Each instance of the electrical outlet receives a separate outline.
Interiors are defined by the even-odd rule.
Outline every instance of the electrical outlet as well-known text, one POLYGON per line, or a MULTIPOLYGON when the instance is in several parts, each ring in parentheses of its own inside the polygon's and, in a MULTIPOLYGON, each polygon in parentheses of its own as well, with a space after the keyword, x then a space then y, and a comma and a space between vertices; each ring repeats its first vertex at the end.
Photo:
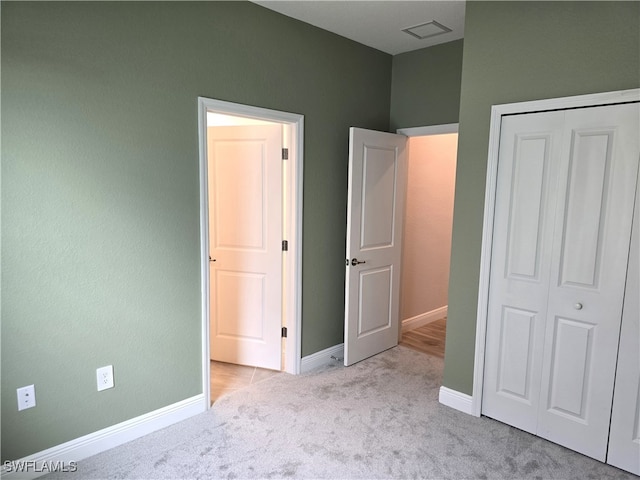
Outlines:
POLYGON ((23 387, 17 389, 18 409, 19 411, 34 407, 36 406, 35 389, 34 385, 31 385, 23 387))
POLYGON ((113 366, 111 365, 98 368, 96 372, 97 378, 97 390, 100 391, 107 389, 113 388, 114 386, 113 366))

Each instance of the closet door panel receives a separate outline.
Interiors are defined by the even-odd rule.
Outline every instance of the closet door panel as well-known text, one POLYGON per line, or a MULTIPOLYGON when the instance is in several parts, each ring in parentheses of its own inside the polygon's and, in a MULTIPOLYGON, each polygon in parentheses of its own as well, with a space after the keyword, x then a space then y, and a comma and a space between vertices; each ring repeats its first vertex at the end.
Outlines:
POLYGON ((602 461, 606 455, 616 362, 629 250, 629 245, 640 150, 639 137, 638 104, 629 104, 567 111, 559 177, 558 197, 545 336, 538 435, 602 461))
POLYGON ((640 212, 640 197, 637 193, 634 219, 634 223, 625 298, 623 308, 623 313, 611 423, 607 463, 608 463, 640 476, 640 212))
POLYGON ((487 336, 482 413, 532 433, 536 432, 545 320, 549 282, 557 174, 555 170, 560 154, 564 112, 543 113, 505 117, 502 123, 498 170, 489 304, 488 309, 487 336))

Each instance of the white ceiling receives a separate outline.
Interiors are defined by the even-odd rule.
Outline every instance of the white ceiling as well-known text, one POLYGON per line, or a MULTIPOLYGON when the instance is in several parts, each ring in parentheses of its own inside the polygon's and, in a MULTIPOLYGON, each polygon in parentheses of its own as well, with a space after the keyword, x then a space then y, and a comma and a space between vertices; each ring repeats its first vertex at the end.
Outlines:
POLYGON ((360 43, 393 55, 427 47, 463 38, 465 5, 464 0, 450 0, 446 1, 426 0, 401 1, 389 0, 345 0, 341 1, 329 0, 251 0, 255 3, 272 10, 348 38, 360 43), (426 23, 436 21, 453 31, 424 39, 419 39, 402 31, 407 28, 426 23))

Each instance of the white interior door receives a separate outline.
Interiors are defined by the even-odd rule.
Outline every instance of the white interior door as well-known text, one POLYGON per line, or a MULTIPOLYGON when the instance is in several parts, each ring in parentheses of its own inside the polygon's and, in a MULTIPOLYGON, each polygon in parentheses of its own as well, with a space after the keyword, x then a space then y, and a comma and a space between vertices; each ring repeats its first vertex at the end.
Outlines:
POLYGON ((255 126, 208 127, 208 169, 211 308, 210 347, 212 360, 279 370, 281 366, 282 284, 282 126, 276 124, 255 126))
POLYGON ((350 128, 349 184, 347 218, 345 301, 345 345, 344 364, 348 366, 397 345, 399 332, 400 265, 406 182, 406 148, 407 140, 405 136, 356 128, 350 128))
POLYGON ((561 149, 564 112, 548 112, 504 117, 502 121, 497 182, 486 343, 485 374, 482 413, 531 433, 536 433, 539 402, 542 361, 549 283, 554 214, 557 194, 557 171, 561 149))
POLYGON ((504 117, 502 124, 488 313, 483 413, 600 460, 605 459, 629 247, 631 223, 640 149, 638 142, 638 104, 632 104, 504 117))
POLYGON ((629 265, 623 313, 612 413, 607 463, 631 472, 640 476, 640 204, 640 199, 638 193, 636 199, 633 231, 631 244, 629 265))
POLYGON ((626 104, 567 111, 559 177, 559 193, 556 217, 541 389, 541 407, 539 411, 538 435, 602 461, 606 458, 611 409, 629 250, 640 149, 639 104, 626 104))

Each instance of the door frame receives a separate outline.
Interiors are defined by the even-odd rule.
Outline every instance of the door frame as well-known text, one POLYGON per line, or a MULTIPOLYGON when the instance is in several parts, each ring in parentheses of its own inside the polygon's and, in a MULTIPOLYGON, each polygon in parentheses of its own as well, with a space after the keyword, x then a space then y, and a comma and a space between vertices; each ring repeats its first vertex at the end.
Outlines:
POLYGON ((495 207, 499 145, 502 117, 506 115, 521 114, 545 111, 599 106, 640 101, 640 89, 625 90, 531 101, 497 105, 492 106, 491 113, 485 196, 483 227, 477 310, 475 353, 472 397, 469 410, 462 410, 477 417, 481 415, 484 370, 486 333, 488 309, 489 285, 493 236, 493 223, 495 207))
POLYGON ((286 206, 284 221, 286 225, 283 239, 288 240, 288 249, 283 269, 283 315, 287 329, 284 365, 284 371, 291 374, 300 374, 301 352, 302 244, 304 122, 304 115, 234 103, 198 96, 199 178, 200 208, 200 251, 201 285, 202 357, 202 385, 206 410, 210 408, 210 308, 208 182, 207 131, 207 113, 211 112, 278 123, 291 128, 288 160, 283 160, 285 176, 283 187, 285 193, 283 200, 286 206))
POLYGON ((451 123, 447 124, 442 124, 430 126, 426 126, 402 128, 397 129, 396 133, 404 135, 408 137, 416 137, 446 134, 455 133, 459 133, 459 123, 451 123))

